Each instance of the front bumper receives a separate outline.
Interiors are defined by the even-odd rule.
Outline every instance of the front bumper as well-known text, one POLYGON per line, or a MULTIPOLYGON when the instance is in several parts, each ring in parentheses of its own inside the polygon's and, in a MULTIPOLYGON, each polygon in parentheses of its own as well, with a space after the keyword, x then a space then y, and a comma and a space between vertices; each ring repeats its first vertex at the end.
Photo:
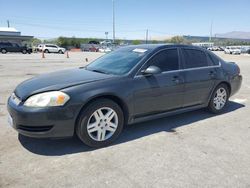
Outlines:
POLYGON ((74 135, 74 129, 77 115, 75 108, 69 105, 62 107, 38 108, 34 108, 26 107, 21 103, 17 105, 10 97, 8 100, 8 111, 11 118, 12 127, 17 130, 20 134, 31 137, 44 138, 52 138, 69 137, 74 135))

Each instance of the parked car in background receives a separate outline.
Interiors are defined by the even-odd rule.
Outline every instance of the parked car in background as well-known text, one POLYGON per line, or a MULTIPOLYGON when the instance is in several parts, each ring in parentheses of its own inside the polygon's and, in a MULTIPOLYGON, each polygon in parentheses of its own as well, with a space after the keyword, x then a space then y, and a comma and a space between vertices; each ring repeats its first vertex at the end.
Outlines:
POLYGON ((91 52, 98 52, 100 47, 98 46, 100 45, 92 44, 81 44, 81 47, 82 51, 91 52))
POLYGON ((64 54, 66 50, 66 49, 53 44, 42 44, 44 45, 40 45, 38 49, 42 49, 40 50, 43 51, 46 53, 57 53, 64 54))
POLYGON ((0 42, 0 52, 4 54, 8 52, 20 52, 24 54, 29 53, 29 54, 32 53, 32 48, 30 48, 26 46, 22 46, 16 43, 4 42, 0 42))
POLYGON ((106 46, 111 46, 112 45, 112 41, 108 40, 103 40, 105 41, 101 41, 100 44, 106 46))
POLYGON ((219 51, 223 51, 225 50, 225 47, 223 46, 219 46, 219 50, 220 49, 219 51))
POLYGON ((84 143, 92 147, 102 147, 110 144, 120 135, 125 124, 131 124, 207 107, 213 113, 221 113, 226 108, 229 98, 241 88, 242 77, 238 65, 234 63, 226 62, 211 52, 199 47, 184 45, 137 45, 120 48, 99 58, 87 66, 38 76, 23 82, 18 85, 8 100, 9 121, 12 127, 22 134, 27 136, 43 138, 48 137, 68 137, 76 134, 84 143))
POLYGON ((215 46, 207 48, 208 50, 213 51, 220 51, 221 50, 218 46, 215 46))
POLYGON ((249 54, 250 52, 250 47, 248 46, 242 46, 241 49, 241 53, 245 53, 249 54))
POLYGON ((106 53, 113 51, 110 49, 112 48, 106 47, 101 47, 99 50, 99 52, 106 53))
POLYGON ((232 54, 236 55, 236 54, 240 55, 241 53, 241 51, 239 47, 231 46, 227 46, 224 51, 225 54, 232 54))
POLYGON ((34 49, 35 52, 42 52, 44 44, 41 44, 37 45, 34 49))
POLYGON ((98 41, 89 41, 88 44, 92 44, 99 45, 101 43, 98 41))

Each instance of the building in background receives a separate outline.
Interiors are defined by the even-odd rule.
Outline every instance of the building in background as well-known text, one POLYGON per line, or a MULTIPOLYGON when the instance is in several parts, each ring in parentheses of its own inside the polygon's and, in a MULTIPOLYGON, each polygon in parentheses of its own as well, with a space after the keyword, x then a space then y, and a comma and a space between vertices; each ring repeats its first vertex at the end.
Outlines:
POLYGON ((25 36, 20 34, 22 33, 14 28, 10 27, 0 27, 0 42, 8 42, 21 44, 26 42, 27 41, 32 39, 34 37, 32 36, 25 36))
POLYGON ((214 46, 214 43, 212 42, 200 42, 198 43, 192 43, 192 45, 201 47, 206 48, 210 48, 214 46))

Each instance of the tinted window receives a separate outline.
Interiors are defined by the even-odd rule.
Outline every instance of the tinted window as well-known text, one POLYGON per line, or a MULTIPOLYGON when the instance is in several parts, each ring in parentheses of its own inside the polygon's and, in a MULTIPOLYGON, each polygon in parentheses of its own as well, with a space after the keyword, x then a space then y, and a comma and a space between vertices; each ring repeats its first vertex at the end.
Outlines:
POLYGON ((213 65, 219 65, 220 59, 216 58, 215 55, 209 54, 208 55, 210 60, 212 61, 213 65))
POLYGON ((178 70, 179 68, 178 56, 178 52, 177 49, 171 49, 169 50, 165 50, 160 52, 156 55, 150 60, 150 65, 154 65, 160 68, 163 72, 166 71, 178 70))
POLYGON ((5 46, 11 46, 11 44, 6 42, 2 42, 1 44, 0 42, 0 45, 5 46))
POLYGON ((186 66, 185 68, 192 68, 203 67, 208 66, 207 58, 205 53, 203 51, 190 49, 183 49, 183 55, 185 60, 186 66))
POLYGON ((56 48, 56 46, 52 45, 46 45, 46 47, 56 48))

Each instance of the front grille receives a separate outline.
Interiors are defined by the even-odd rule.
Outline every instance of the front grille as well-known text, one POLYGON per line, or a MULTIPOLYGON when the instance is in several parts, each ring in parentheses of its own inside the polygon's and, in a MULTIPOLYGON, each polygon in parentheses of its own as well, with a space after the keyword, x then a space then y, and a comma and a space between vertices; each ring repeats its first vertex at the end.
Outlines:
POLYGON ((32 132, 46 132, 52 129, 53 126, 37 126, 33 127, 35 126, 30 126, 18 125, 17 128, 18 129, 25 131, 32 132))

